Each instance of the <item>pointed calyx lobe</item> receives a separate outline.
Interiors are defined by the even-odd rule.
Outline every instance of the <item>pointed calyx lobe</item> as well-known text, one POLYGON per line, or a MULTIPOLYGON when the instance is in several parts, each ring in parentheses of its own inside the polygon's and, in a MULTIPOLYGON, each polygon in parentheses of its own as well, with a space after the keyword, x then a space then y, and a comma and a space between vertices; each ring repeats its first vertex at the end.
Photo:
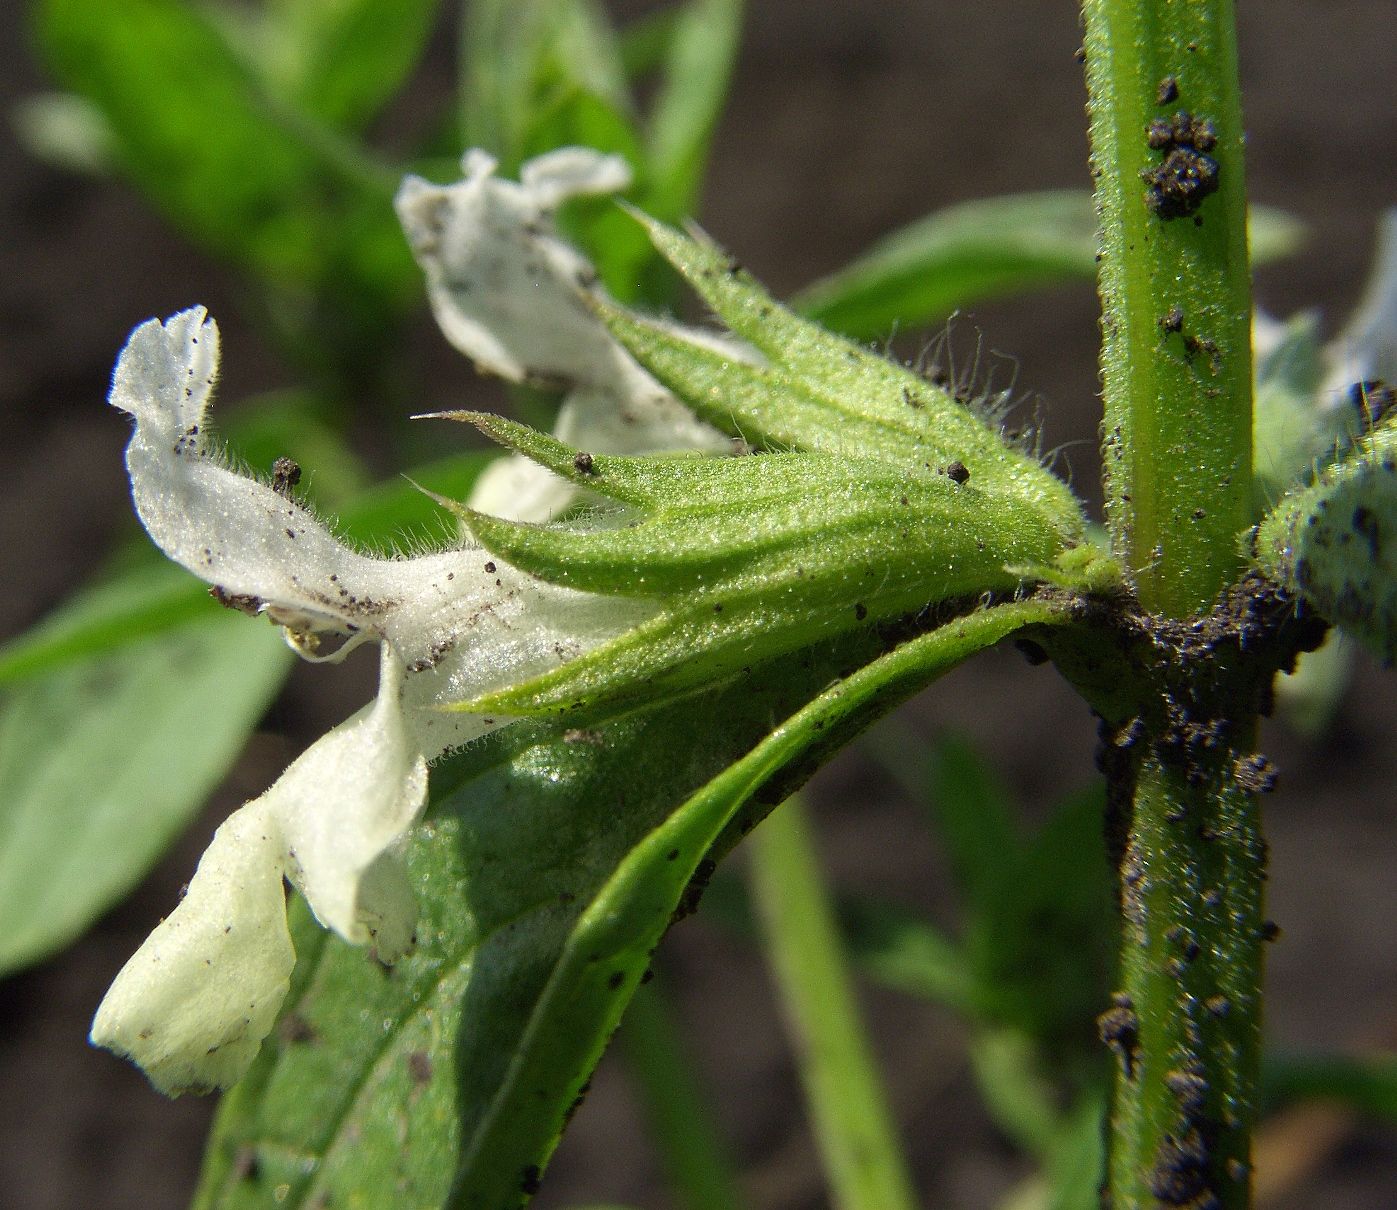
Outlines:
POLYGON ((1035 578, 1063 578, 1061 558, 1080 540, 1082 515, 1068 488, 939 387, 788 312, 710 244, 642 218, 658 246, 746 344, 727 347, 710 335, 642 319, 597 295, 591 303, 639 363, 709 423, 768 451, 725 458, 626 459, 579 450, 495 416, 452 413, 589 493, 598 507, 560 526, 525 525, 456 508, 480 543, 541 579, 585 591, 643 597, 657 604, 657 615, 625 636, 539 678, 459 704, 459 709, 520 714, 591 711, 604 702, 633 703, 741 672, 754 664, 858 625, 887 621, 953 598, 1011 592, 1035 578))

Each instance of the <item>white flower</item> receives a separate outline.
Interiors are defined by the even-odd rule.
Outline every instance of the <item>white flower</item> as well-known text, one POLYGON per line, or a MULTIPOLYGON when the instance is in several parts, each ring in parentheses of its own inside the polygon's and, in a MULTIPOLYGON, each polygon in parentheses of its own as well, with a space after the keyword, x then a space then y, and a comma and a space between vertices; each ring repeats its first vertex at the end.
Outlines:
MULTIPOLYGON (((399 852, 425 804, 428 763, 509 720, 444 712, 438 708, 544 671, 625 631, 651 614, 650 605, 548 586, 472 546, 404 559, 378 558, 350 549, 286 490, 234 469, 208 435, 208 408, 218 364, 218 329, 200 308, 136 328, 116 366, 109 402, 137 420, 126 455, 135 506, 151 537, 169 557, 209 582, 223 603, 273 620, 308 661, 338 660, 366 641, 381 644, 378 698, 309 748, 268 791, 230 817, 215 835, 183 900, 122 969, 93 1020, 92 1041, 133 1058, 168 1093, 228 1086, 240 1078, 274 1023, 295 960, 285 923, 283 878, 297 886, 322 924, 391 962, 411 946, 416 911, 399 852)), ((405 232, 424 271, 434 312, 447 338, 485 370, 515 381, 553 382, 568 389, 556 427, 561 439, 596 452, 725 451, 728 439, 698 420, 625 353, 594 314, 585 295, 599 290, 592 266, 557 235, 551 213, 567 197, 624 188, 630 172, 617 157, 571 147, 526 163, 519 183, 499 180, 489 155, 467 153, 462 182, 444 188, 409 176, 396 201, 405 232)), ((545 520, 567 505, 574 489, 532 462, 502 457, 477 483, 471 505, 513 519, 545 520)), ((717 336, 690 333, 746 357, 717 336)))
MULTIPOLYGON (((518 184, 495 176, 496 160, 478 149, 464 155, 462 182, 442 187, 410 175, 395 199, 400 221, 425 276, 433 312, 446 338, 482 369, 514 382, 535 381, 568 388, 555 430, 560 439, 591 452, 639 454, 695 449, 716 453, 729 449, 729 439, 697 418, 628 356, 593 312, 587 295, 602 295, 593 266, 557 234, 552 213, 561 202, 573 196, 615 192, 630 183, 630 171, 621 158, 575 147, 550 152, 523 165, 518 184)), ((517 454, 497 461, 482 477, 470 502, 476 509, 515 520, 546 520, 567 506, 576 490, 566 481, 517 454)), ((743 356, 729 341, 689 330, 685 332, 743 356)))
POLYGON ((415 909, 396 850, 425 805, 427 762, 507 721, 442 712, 437 707, 546 670, 629 628, 649 614, 649 606, 562 589, 536 580, 473 547, 402 559, 374 558, 348 548, 289 493, 232 469, 209 439, 208 408, 218 362, 218 329, 199 308, 137 328, 117 363, 110 402, 137 420, 126 456, 136 508, 149 534, 168 556, 208 581, 223 602, 273 619, 298 651, 311 660, 337 660, 366 640, 382 645, 378 699, 310 747, 267 792, 226 821, 207 851, 184 899, 121 971, 94 1019, 92 1041, 133 1057, 167 1093, 229 1085, 241 1076, 276 1017, 292 963, 281 889, 283 875, 299 888, 320 921, 352 942, 375 941, 380 957, 391 961, 411 945, 415 909))

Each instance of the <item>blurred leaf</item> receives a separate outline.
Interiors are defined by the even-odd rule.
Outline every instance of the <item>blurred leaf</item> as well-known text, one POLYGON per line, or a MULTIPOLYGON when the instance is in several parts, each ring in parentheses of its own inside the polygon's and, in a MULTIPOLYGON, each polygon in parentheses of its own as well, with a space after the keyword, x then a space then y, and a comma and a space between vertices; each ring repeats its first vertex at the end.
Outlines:
POLYGON ((604 9, 590 0, 471 0, 462 29, 461 80, 462 123, 465 145, 485 148, 500 159, 502 175, 515 177, 523 159, 556 146, 538 132, 541 124, 555 127, 567 121, 598 123, 604 111, 610 132, 629 124, 630 102, 619 45, 604 9), (592 116, 559 117, 558 108, 567 109, 568 96, 591 98, 583 106, 592 116))
MULTIPOLYGON (((397 175, 368 161, 361 150, 271 96, 220 34, 192 5, 174 0, 41 0, 36 9, 38 39, 51 68, 67 86, 96 104, 111 127, 119 160, 138 186, 172 221, 218 253, 252 267, 272 281, 305 283, 321 275, 343 216, 371 198, 381 229, 396 231, 390 203, 397 175)), ((412 263, 404 245, 399 256, 406 272, 412 263)))
POLYGON ((1278 674, 1274 687, 1277 714, 1292 728, 1308 739, 1315 740, 1333 723, 1351 679, 1354 646, 1341 631, 1331 629, 1318 649, 1299 654, 1293 672, 1278 674))
MULTIPOLYGON (((955 311, 983 299, 1027 291, 1069 280, 1094 281, 1098 226, 1090 195, 1083 191, 1050 191, 975 200, 939 211, 887 235, 848 266, 810 286, 793 300, 794 307, 819 322, 855 339, 883 338, 898 328, 940 323, 955 311)), ((1293 219, 1279 211, 1254 206, 1251 215, 1252 253, 1258 264, 1286 255, 1298 245, 1303 228, 1293 219)))
POLYGON ((1295 315, 1284 325, 1274 346, 1257 357, 1255 372, 1254 473, 1259 514, 1302 476, 1311 473, 1321 455, 1331 455, 1342 433, 1342 409, 1322 407, 1318 397, 1324 369, 1317 317, 1313 312, 1295 315))
POLYGON ((407 852, 422 909, 418 951, 388 974, 364 953, 332 938, 317 942, 302 913, 296 932, 302 955, 279 1035, 221 1107, 197 1205, 203 1209, 266 1205, 273 1189, 288 1209, 356 1198, 368 1205, 389 1203, 411 1188, 415 1204, 496 1209, 517 1204, 537 1186, 540 1171, 666 927, 695 905, 719 856, 838 743, 993 637, 1058 615, 1030 601, 991 609, 910 642, 836 683, 772 731, 773 724, 829 680, 831 670, 872 654, 867 644, 806 652, 755 678, 557 740, 549 727, 516 723, 435 772, 432 818, 407 852))
POLYGON ((217 616, 130 644, 118 654, 78 663, 4 695, 0 709, 0 972, 30 963, 70 941, 138 882, 223 776, 280 685, 292 656, 274 631, 230 616, 217 616))
POLYGON ((623 26, 618 33, 618 45, 623 69, 627 78, 633 85, 660 67, 669 51, 676 27, 683 18, 685 11, 676 4, 637 16, 623 26))
POLYGON ((735 1210, 743 1204, 732 1164, 685 1038, 662 981, 651 980, 632 998, 619 1037, 632 1081, 641 1100, 646 1128, 656 1147, 674 1200, 684 1210, 735 1210))
MULTIPOLYGON (((0 647, 0 685, 53 670, 73 661, 112 651, 195 618, 219 616, 223 611, 209 598, 207 585, 142 545, 110 579, 82 591, 28 631, 0 647)), ((346 538, 370 548, 390 548, 430 537, 439 540, 450 523, 440 507, 404 477, 360 494, 339 515, 336 531, 346 538)), ((412 480, 447 498, 463 498, 493 454, 472 451, 413 469, 412 480)), ((274 432, 247 430, 248 442, 238 441, 240 451, 263 446, 263 451, 307 448, 299 437, 295 446, 274 439, 274 432)), ((336 497, 343 491, 342 479, 321 479, 336 497)), ((307 438, 313 448, 319 448, 313 427, 307 438)), ((259 458, 260 464, 270 466, 270 458, 259 458)))
POLYGON ((802 799, 795 795, 764 821, 748 841, 748 879, 760 926, 761 940, 805 1099, 808 1117, 834 1204, 847 1210, 911 1210, 916 1205, 911 1179, 838 931, 832 904, 802 799))
POLYGON ((997 1126, 1027 1152, 1041 1158, 1049 1152, 1058 1132, 1058 1116, 1055 1105, 1055 1091, 1044 1075, 1039 1050, 1033 1039, 1014 1028, 976 1029, 970 1040, 969 1052, 978 1087, 986 1107, 997 1126))
POLYGON ((1397 1055, 1385 1054, 1369 1056, 1267 1054, 1264 1059, 1262 1080, 1263 1096, 1271 1111, 1288 1102, 1316 1099, 1333 1099, 1364 1113, 1391 1122, 1397 1122, 1397 1055))
POLYGON ((1096 219, 1089 193, 1058 191, 990 198, 960 204, 934 213, 885 237, 848 266, 810 286, 793 300, 793 306, 818 321, 857 339, 884 337, 899 326, 912 327, 942 320, 956 310, 981 299, 1095 275, 1096 219))
POLYGON ((976 973, 981 1009, 988 1018, 1020 1029, 1046 1046, 1048 1057, 1071 1069, 1098 1053, 1090 1023, 1109 992, 1115 940, 1111 872, 1106 856, 1103 831, 1104 787, 1099 784, 1063 803, 1044 827, 1006 864, 993 896, 968 922, 965 945, 976 973))
POLYGON ((694 215, 707 165, 711 140, 727 98, 741 33, 743 0, 690 0, 678 13, 664 51, 659 88, 647 125, 646 189, 637 196, 643 209, 661 219, 672 222, 694 215))
MULTIPOLYGON (((975 990, 969 966, 954 942, 933 925, 901 907, 870 896, 836 894, 836 911, 849 957, 868 978, 886 987, 961 1011, 972 1009, 975 990)), ((755 937, 755 926, 748 894, 741 880, 721 870, 714 877, 702 904, 701 917, 750 940, 755 937)))
POLYGON ((1103 1090, 1093 1090, 1082 1097, 1063 1123, 1052 1145, 1046 1165, 1049 1193, 1045 1210, 1099 1210, 1106 1162, 1106 1137, 1105 1120, 1107 1100, 1103 1090))
POLYGON ((967 740, 949 734, 936 743, 927 792, 940 835, 946 846, 953 873, 964 897, 969 915, 992 913, 1014 878, 1021 847, 1007 790, 967 740))
POLYGON ((259 59, 282 99, 308 115, 338 128, 357 129, 368 123, 399 90, 421 57, 441 6, 441 0, 268 0, 263 7, 258 40, 259 59))
POLYGON ((899 908, 867 897, 840 897, 838 911, 848 952, 866 975, 884 985, 964 1012, 973 1007, 975 990, 969 965, 958 946, 932 925, 899 908))

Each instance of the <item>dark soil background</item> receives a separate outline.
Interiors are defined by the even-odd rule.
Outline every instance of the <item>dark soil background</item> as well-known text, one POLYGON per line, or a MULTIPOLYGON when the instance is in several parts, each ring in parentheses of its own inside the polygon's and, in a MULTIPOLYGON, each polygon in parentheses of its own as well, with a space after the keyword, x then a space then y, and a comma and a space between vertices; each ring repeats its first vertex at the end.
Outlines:
MULTIPOLYGON (((844 263, 881 233, 946 203, 995 193, 1087 184, 1077 19, 1070 4, 753 0, 743 54, 703 213, 704 224, 780 294, 844 263)), ((28 160, 6 134, 0 137, 0 576, 0 634, 21 630, 83 579, 131 523, 120 458, 126 424, 102 405, 114 356, 135 323, 201 301, 221 318, 228 360, 224 399, 289 379, 237 316, 244 285, 183 242, 124 187, 76 179, 28 160)), ((182 1207, 192 1188, 211 1101, 164 1101, 130 1067, 85 1046, 88 1019, 113 973, 171 902, 218 819, 270 781, 294 751, 365 698, 366 675, 302 670, 190 835, 136 895, 69 951, 0 985, 0 1204, 18 1210, 182 1207)), ((1393 678, 1364 663, 1330 732, 1310 740, 1273 724, 1266 744, 1283 769, 1280 789, 1267 805, 1272 854, 1271 912, 1285 929, 1269 964, 1268 1039, 1290 1049, 1391 1044, 1397 1035, 1397 905, 1393 678)), ((1258 275, 1259 303, 1277 315, 1318 305, 1331 333, 1355 300, 1369 262, 1374 217, 1397 199, 1397 96, 1390 61, 1397 21, 1387 0, 1242 0, 1242 50, 1253 197, 1300 215, 1312 232, 1303 253, 1258 275)), ((825 1205, 823 1187, 765 974, 752 951, 698 916, 670 937, 661 962, 754 1207, 785 1210, 825 1205)), ((956 1022, 923 1004, 867 988, 867 1002, 926 1206, 991 1207, 1024 1172, 976 1103, 956 1022)), ((1050 673, 998 652, 951 677, 912 708, 908 722, 928 738, 953 727, 977 739, 1021 798, 1027 818, 1092 777, 1093 729, 1085 708, 1050 673)), ((976 309, 968 330, 1018 359, 1020 386, 1043 397, 1047 440, 1081 489, 1095 500, 1097 306, 1089 288, 1079 287, 976 309)), ((943 864, 914 809, 870 761, 853 751, 820 776, 815 790, 827 861, 838 884, 884 893, 954 925, 943 864)), ((618 1201, 654 1209, 669 1205, 624 1066, 610 1056, 547 1177, 539 1207, 618 1201)), ((1268 1204, 1278 1210, 1375 1210, 1397 1204, 1397 1136, 1388 1128, 1329 1116, 1293 1122, 1274 1163, 1307 1160, 1268 1204)), ((46 83, 24 50, 21 4, 0 5, 0 100, 5 106, 46 83)), ((443 103, 451 85, 450 39, 443 36, 399 115, 443 103)), ((454 401, 481 389, 429 339, 454 401)))

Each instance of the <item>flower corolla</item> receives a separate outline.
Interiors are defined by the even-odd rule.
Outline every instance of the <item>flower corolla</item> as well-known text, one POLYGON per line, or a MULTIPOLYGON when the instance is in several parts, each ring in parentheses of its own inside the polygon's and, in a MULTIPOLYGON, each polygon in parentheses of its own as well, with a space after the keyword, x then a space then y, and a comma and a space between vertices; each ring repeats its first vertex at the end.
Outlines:
MULTIPOLYGON (((380 647, 377 699, 309 747, 266 792, 237 811, 217 830, 183 899, 122 969, 95 1015, 92 1041, 133 1058, 166 1093, 227 1087, 241 1077, 275 1022, 295 962, 285 914, 284 879, 299 889, 320 923, 390 963, 412 948, 416 910, 401 851, 426 802, 428 764, 509 720, 443 711, 443 707, 547 670, 614 637, 647 618, 654 607, 642 600, 600 596, 543 583, 470 544, 403 559, 376 557, 348 547, 281 482, 261 480, 236 468, 209 435, 209 406, 220 356, 217 327, 200 307, 136 328, 115 367, 110 403, 136 420, 126 459, 136 511, 164 554, 208 582, 218 601, 280 625, 290 645, 308 661, 335 661, 366 642, 380 647)), ((726 448, 727 443, 632 362, 588 307, 584 292, 597 288, 591 266, 555 233, 551 211, 569 195, 619 189, 628 178, 621 160, 567 148, 526 164, 519 183, 499 180, 489 156, 467 154, 464 182, 443 188, 409 177, 398 196, 399 215, 426 277, 434 311, 447 337, 481 367, 512 380, 555 382, 568 391, 559 419, 559 435, 604 453, 726 448)), ((572 488, 529 464, 508 458, 478 484, 471 505, 518 519, 546 519, 567 504, 572 488)))

